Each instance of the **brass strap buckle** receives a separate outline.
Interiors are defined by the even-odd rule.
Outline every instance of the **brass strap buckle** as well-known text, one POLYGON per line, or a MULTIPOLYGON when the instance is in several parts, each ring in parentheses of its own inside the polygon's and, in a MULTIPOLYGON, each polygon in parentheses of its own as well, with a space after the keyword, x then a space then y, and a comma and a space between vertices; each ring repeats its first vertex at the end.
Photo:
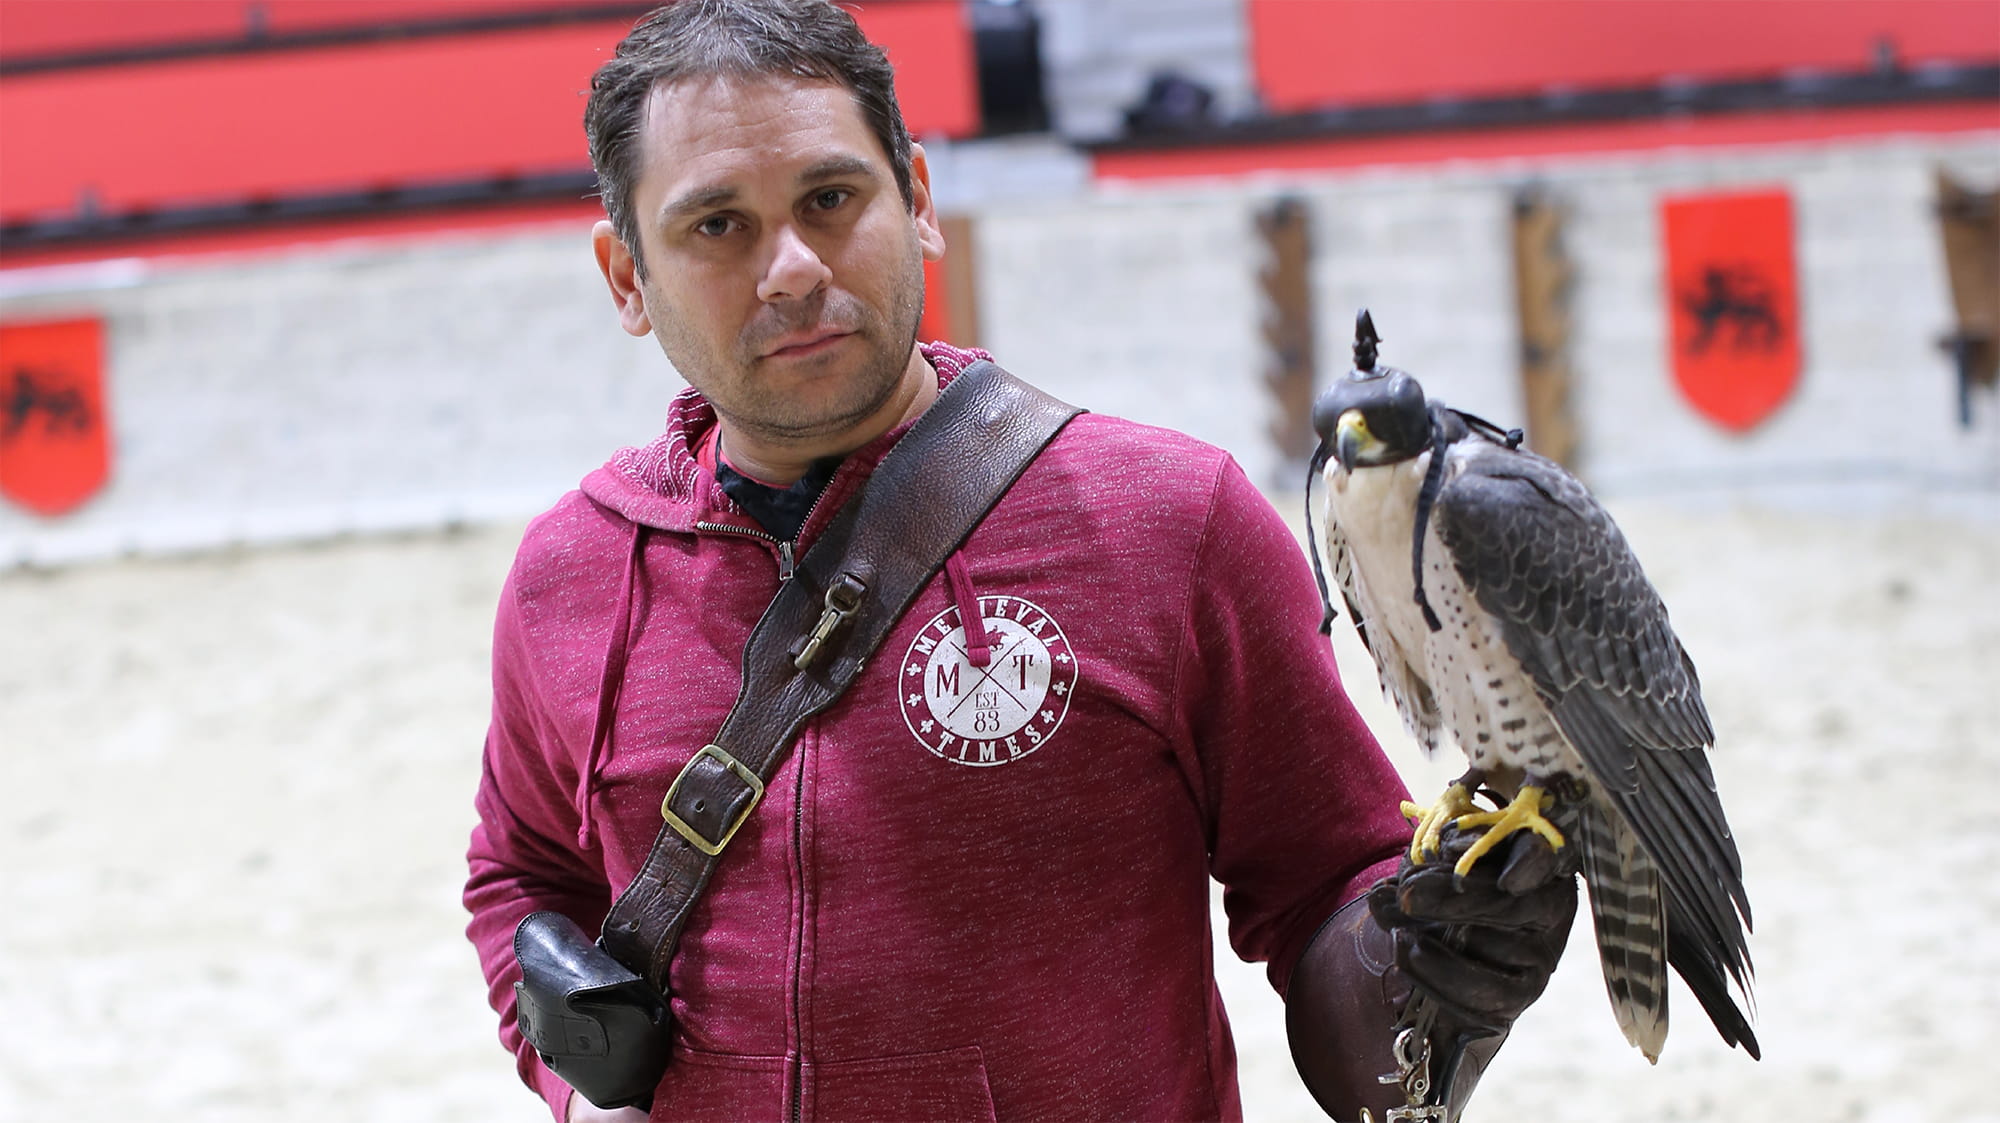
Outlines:
POLYGON ((766 786, 755 773, 717 745, 708 744, 691 757, 674 781, 661 804, 661 813, 667 825, 700 851, 711 856, 719 855, 735 835, 761 800, 766 786), (719 840, 711 842, 690 824, 678 816, 671 808, 674 799, 695 763, 704 756, 712 757, 752 789, 752 798, 727 827, 719 840))

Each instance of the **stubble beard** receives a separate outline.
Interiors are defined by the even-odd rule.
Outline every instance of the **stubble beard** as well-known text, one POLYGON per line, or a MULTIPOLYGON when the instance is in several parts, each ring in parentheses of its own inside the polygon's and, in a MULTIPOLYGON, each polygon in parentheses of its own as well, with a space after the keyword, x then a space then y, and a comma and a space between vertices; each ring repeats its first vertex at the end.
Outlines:
POLYGON ((771 444, 794 445, 815 442, 850 429, 882 410, 900 389, 916 341, 924 305, 921 256, 912 245, 912 262, 893 296, 888 320, 876 314, 857 298, 839 291, 810 303, 782 319, 763 321, 747 331, 735 354, 712 365, 731 368, 726 372, 695 370, 691 357, 704 349, 671 318, 655 324, 655 335, 671 361, 731 427, 771 444), (859 342, 872 349, 859 370, 849 375, 834 375, 845 384, 835 398, 802 395, 770 386, 758 375, 759 355, 768 341, 823 323, 854 332, 859 342))

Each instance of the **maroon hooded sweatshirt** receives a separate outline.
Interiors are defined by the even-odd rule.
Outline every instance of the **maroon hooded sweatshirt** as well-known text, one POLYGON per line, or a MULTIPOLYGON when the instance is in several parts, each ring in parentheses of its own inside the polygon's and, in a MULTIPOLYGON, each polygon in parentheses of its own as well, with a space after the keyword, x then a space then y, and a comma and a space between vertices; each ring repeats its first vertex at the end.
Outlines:
MULTIPOLYGON (((1176 433, 1085 413, 1053 441, 921 594, 848 693, 805 727, 720 865, 687 927, 669 978, 678 1043, 654 1102, 655 1120, 1233 1119, 1240 1116, 1234 1050, 1212 972, 1207 879, 1223 883, 1231 945, 1284 991, 1292 964, 1326 916, 1362 891, 1407 841, 1400 783, 1344 694, 1319 619, 1317 591, 1291 532, 1225 453, 1176 433)), ((714 411, 692 390, 675 399, 667 432, 647 447, 623 450, 530 526, 500 600, 494 642, 494 699, 464 898, 505 1044, 559 1117, 570 1093, 515 1028, 511 932, 529 911, 558 909, 592 932, 650 850, 667 785, 720 726, 736 696, 747 634, 778 590, 784 557, 696 461, 714 411)), ((802 530, 800 553, 900 436, 901 429, 848 456, 802 530)), ((979 354, 931 344, 923 349, 945 384, 979 354)))

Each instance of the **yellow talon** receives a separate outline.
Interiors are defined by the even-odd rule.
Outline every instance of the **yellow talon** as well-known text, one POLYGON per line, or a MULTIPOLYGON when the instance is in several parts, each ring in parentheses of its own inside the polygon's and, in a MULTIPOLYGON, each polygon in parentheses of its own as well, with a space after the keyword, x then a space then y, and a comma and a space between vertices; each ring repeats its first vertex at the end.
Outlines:
POLYGON ((1420 864, 1425 860, 1426 854, 1438 851, 1441 845, 1441 833, 1446 823, 1478 810, 1470 792, 1462 784, 1454 783, 1445 789, 1433 806, 1427 810, 1410 801, 1403 801, 1400 806, 1402 814, 1418 822, 1409 852, 1411 862, 1420 864))
POLYGON ((1489 828, 1454 865, 1455 874, 1462 877, 1468 874, 1478 859, 1514 833, 1523 829, 1531 830, 1549 842, 1552 848, 1561 848, 1565 843, 1563 836, 1541 812, 1554 806, 1554 799, 1538 786, 1529 785, 1521 788, 1516 796, 1506 807, 1493 811, 1479 811, 1468 807, 1469 813, 1459 815, 1454 823, 1460 830, 1483 826, 1489 828))

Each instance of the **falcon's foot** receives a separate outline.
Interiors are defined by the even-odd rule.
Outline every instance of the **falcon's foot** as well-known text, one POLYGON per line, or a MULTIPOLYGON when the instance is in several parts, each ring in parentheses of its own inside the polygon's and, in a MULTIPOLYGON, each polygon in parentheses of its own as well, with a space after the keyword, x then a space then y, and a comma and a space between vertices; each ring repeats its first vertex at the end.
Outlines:
POLYGON ((1555 798, 1537 785, 1522 786, 1514 799, 1505 807, 1492 811, 1473 810, 1456 818, 1455 825, 1461 829, 1484 827, 1489 828, 1455 864, 1454 873, 1460 877, 1467 875, 1478 859, 1517 831, 1527 829, 1541 836, 1557 849, 1566 844, 1562 834, 1542 813, 1555 807, 1555 798))
POLYGON ((1421 864, 1429 853, 1439 852, 1441 844, 1441 832, 1447 823, 1479 811, 1479 806, 1473 801, 1471 789, 1462 782, 1455 782, 1446 788, 1433 806, 1427 809, 1407 800, 1400 804, 1401 814, 1418 821, 1408 856, 1412 863, 1421 864))

